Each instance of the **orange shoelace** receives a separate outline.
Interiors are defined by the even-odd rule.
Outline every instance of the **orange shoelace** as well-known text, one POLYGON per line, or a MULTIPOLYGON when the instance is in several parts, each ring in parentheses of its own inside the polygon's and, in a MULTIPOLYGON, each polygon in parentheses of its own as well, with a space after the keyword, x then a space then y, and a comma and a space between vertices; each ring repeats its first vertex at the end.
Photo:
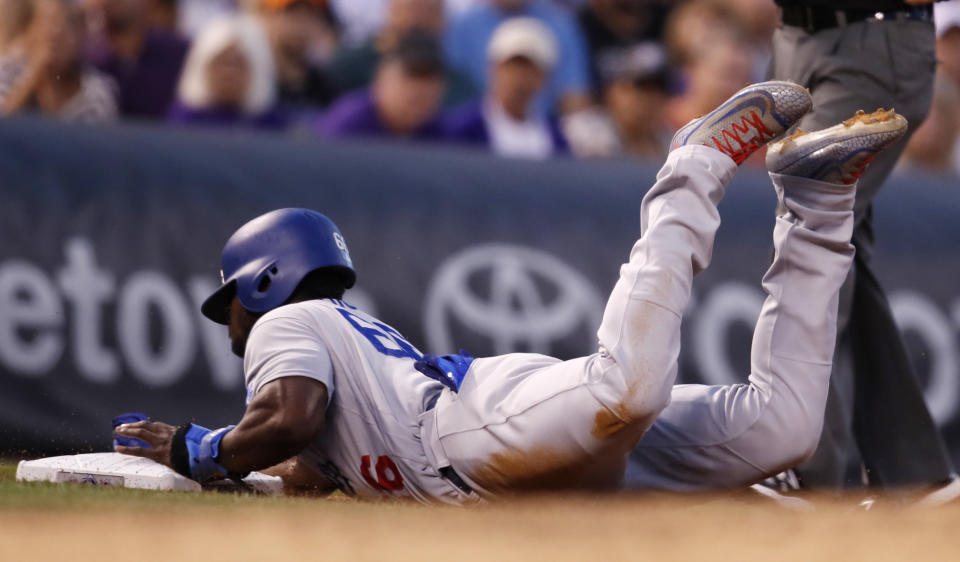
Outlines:
POLYGON ((749 115, 742 116, 740 123, 731 123, 730 128, 721 130, 721 139, 712 136, 712 141, 717 149, 731 157, 738 165, 763 145, 766 141, 774 136, 772 131, 768 129, 756 111, 751 111, 749 115), (745 142, 741 136, 750 132, 751 128, 757 132, 745 142), (733 141, 739 143, 739 148, 734 148, 733 141))

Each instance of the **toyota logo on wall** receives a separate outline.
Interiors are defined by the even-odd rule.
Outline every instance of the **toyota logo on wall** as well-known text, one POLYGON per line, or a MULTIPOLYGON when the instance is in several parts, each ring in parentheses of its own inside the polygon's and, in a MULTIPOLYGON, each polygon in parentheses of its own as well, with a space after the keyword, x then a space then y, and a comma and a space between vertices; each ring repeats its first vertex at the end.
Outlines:
POLYGON ((476 356, 517 352, 532 352, 572 357, 596 351, 596 334, 605 304, 591 283, 577 271, 551 255, 535 249, 514 245, 490 244, 471 247, 454 255, 441 264, 427 292, 425 316, 425 332, 428 346, 433 352, 446 353, 463 348, 476 356))

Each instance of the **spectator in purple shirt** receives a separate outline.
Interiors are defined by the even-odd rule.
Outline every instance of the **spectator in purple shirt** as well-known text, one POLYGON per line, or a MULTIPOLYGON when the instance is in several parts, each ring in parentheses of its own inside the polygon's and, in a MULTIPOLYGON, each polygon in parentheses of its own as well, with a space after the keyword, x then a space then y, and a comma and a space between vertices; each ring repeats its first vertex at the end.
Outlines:
POLYGON ((320 121, 319 134, 328 137, 362 136, 371 137, 389 137, 422 140, 433 140, 442 137, 436 115, 443 97, 445 84, 442 51, 435 37, 415 31, 400 39, 394 49, 386 53, 379 65, 371 88, 347 94, 336 101, 330 110, 320 121))
POLYGON ((119 89, 119 109, 123 116, 151 119, 163 118, 171 104, 188 46, 185 40, 169 33, 150 28, 149 0, 88 0, 87 5, 92 28, 99 31, 99 37, 90 43, 89 60, 99 69, 113 78, 119 89))
POLYGON ((279 130, 286 126, 285 119, 276 106, 276 74, 270 45, 259 21, 250 16, 227 16, 213 22, 199 34, 190 50, 178 88, 178 98, 170 110, 169 121, 182 124, 279 130))

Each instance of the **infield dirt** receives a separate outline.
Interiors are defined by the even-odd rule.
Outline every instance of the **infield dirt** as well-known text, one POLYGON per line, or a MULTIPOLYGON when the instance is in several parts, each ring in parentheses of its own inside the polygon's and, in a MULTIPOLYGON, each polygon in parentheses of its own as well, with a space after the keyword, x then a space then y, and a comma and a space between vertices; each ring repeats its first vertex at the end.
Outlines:
POLYGON ((116 490, 104 496, 107 502, 97 506, 97 490, 79 492, 70 487, 35 485, 18 490, 9 482, 0 493, 13 491, 18 500, 6 503, 0 494, 0 561, 116 560, 213 561, 229 560, 472 561, 625 560, 842 560, 898 561, 960 558, 960 504, 924 510, 906 508, 897 501, 880 501, 869 512, 858 508, 854 499, 818 499, 815 512, 792 512, 772 504, 729 497, 650 496, 642 497, 538 497, 473 508, 427 507, 407 504, 361 503, 343 499, 323 500, 219 497, 199 499, 214 494, 150 493, 116 490), (27 499, 34 491, 46 498, 34 504, 27 499), (61 498, 62 494, 80 497, 77 501, 61 498))

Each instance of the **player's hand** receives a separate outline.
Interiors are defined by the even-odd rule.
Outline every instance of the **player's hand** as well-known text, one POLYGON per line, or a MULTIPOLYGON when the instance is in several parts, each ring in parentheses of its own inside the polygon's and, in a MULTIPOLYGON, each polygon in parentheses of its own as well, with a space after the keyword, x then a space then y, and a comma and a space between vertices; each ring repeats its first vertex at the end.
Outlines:
POLYGON ((177 427, 158 421, 142 421, 118 426, 113 431, 118 435, 142 440, 149 444, 152 448, 138 447, 133 447, 118 445, 114 448, 119 453, 149 458, 159 463, 172 468, 170 451, 172 443, 177 427))

